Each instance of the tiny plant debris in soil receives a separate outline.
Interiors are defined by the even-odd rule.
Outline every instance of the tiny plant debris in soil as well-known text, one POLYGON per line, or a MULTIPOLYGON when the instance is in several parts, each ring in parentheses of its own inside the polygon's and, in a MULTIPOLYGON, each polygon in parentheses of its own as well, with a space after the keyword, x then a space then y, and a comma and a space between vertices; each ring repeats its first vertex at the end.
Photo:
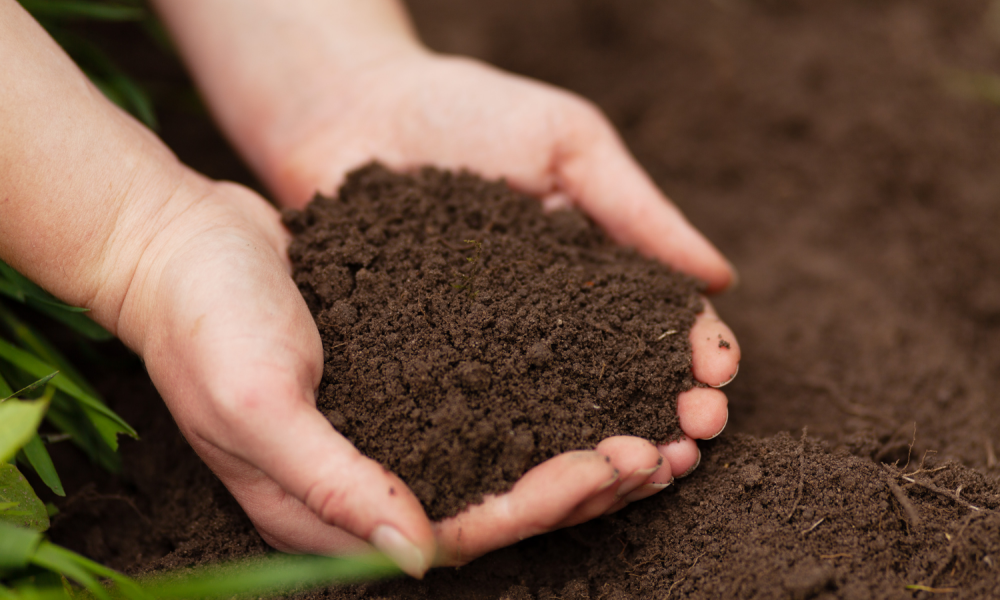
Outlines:
POLYGON ((334 426, 362 451, 396 473, 411 487, 433 520, 453 516, 485 495, 506 492, 528 469, 561 452, 592 447, 611 435, 637 435, 661 444, 679 438, 676 396, 694 385, 688 332, 702 306, 695 281, 613 242, 580 213, 568 210, 544 214, 537 200, 468 173, 455 173, 426 168, 413 175, 395 174, 374 163, 352 173, 336 198, 317 197, 304 211, 287 211, 283 219, 295 236, 289 251, 296 281, 317 322, 325 348, 325 370, 317 404, 334 426))

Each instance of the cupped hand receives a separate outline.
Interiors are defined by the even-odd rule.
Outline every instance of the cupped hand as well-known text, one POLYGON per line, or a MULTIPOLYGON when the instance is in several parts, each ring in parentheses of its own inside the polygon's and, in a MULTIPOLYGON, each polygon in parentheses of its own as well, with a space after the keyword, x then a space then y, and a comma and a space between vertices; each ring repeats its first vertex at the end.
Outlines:
MULTIPOLYGON (((463 58, 443 57, 416 50, 394 55, 364 69, 349 85, 337 85, 306 98, 294 98, 295 115, 285 120, 279 136, 269 139, 273 160, 260 162, 261 174, 284 204, 301 208, 317 190, 332 195, 349 170, 374 159, 400 170, 431 164, 448 168, 465 168, 490 178, 503 177, 514 187, 537 196, 549 207, 577 204, 617 239, 704 281, 710 292, 731 286, 736 276, 729 264, 658 189, 630 155, 612 127, 594 106, 573 94, 463 58)), ((508 494, 492 498, 454 518, 435 525, 439 564, 457 564, 531 535, 587 520, 658 492, 696 467, 701 457, 694 440, 714 437, 724 428, 728 418, 726 397, 719 389, 736 375, 741 353, 733 335, 708 303, 691 331, 694 377, 710 387, 692 389, 678 397, 678 412, 684 438, 659 448, 640 438, 622 437, 607 439, 592 452, 575 452, 556 457, 528 472, 508 494)))

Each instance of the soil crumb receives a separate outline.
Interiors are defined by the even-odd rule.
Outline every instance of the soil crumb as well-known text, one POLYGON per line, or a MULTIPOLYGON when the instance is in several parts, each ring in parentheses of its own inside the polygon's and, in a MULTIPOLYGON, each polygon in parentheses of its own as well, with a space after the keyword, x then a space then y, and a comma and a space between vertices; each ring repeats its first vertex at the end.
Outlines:
POLYGON ((295 236, 289 251, 296 281, 315 318, 323 340, 326 362, 317 404, 334 426, 362 451, 399 475, 416 494, 433 520, 453 516, 485 495, 505 492, 530 468, 564 451, 592 448, 605 437, 634 434, 661 443, 679 438, 676 396, 694 385, 688 333, 702 305, 695 281, 613 242, 578 211, 566 210, 545 214, 537 200, 474 175, 426 168, 413 175, 395 174, 374 163, 349 175, 337 198, 318 197, 303 211, 286 211, 283 219, 295 236))

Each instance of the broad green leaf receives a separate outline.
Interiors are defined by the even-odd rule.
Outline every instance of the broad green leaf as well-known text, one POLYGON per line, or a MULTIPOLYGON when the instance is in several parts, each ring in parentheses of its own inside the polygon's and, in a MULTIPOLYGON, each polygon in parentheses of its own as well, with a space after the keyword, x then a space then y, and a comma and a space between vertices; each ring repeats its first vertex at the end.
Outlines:
POLYGON ((36 433, 22 450, 25 456, 31 466, 41 479, 56 495, 65 497, 65 493, 61 481, 50 456, 41 438, 36 433))
MULTIPOLYGON (((123 433, 138 438, 136 432, 116 414, 108 408, 99 400, 86 392, 65 376, 58 376, 51 380, 51 385, 67 394, 79 402, 90 417, 95 419, 95 426, 112 449, 117 449, 117 433, 123 433)), ((25 371, 35 377, 43 377, 56 369, 26 351, 0 339, 0 357, 25 371)))
POLYGON ((40 532, 31 529, 27 529, 0 521, 0 569, 21 569, 28 565, 34 553, 42 541, 42 536, 40 532))
POLYGON ((19 0, 23 7, 35 17, 63 19, 68 18, 80 18, 110 21, 137 21, 143 19, 146 14, 144 10, 138 7, 134 7, 77 0, 19 0))
POLYGON ((44 505, 26 480, 16 467, 8 463, 1 463, 0 468, 0 502, 7 503, 13 502, 18 506, 13 510, 8 510, 0 514, 0 525, 16 525, 40 532, 47 530, 49 526, 49 519, 44 505))
POLYGON ((76 560, 78 555, 44 540, 36 550, 31 560, 32 564, 59 573, 81 585, 101 600, 111 600, 107 592, 97 579, 94 574, 76 560))
POLYGON ((36 433, 38 427, 45 414, 48 405, 48 401, 28 401, 8 400, 0 404, 0 462, 7 462, 16 455, 17 451, 27 444, 36 433))

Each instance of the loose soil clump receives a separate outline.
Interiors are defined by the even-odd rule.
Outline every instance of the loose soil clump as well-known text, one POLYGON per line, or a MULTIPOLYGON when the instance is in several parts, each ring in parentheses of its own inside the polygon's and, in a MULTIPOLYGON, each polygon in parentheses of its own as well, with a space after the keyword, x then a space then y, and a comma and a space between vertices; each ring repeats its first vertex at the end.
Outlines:
POLYGON ((564 451, 591 448, 613 435, 638 435, 662 444, 681 436, 676 415, 676 395, 694 386, 688 333, 702 304, 694 281, 609 240, 594 224, 573 209, 544 214, 537 200, 469 174, 426 169, 412 175, 394 174, 375 164, 351 173, 337 198, 318 197, 303 211, 286 211, 283 219, 295 236, 289 251, 296 281, 316 320, 324 344, 325 368, 317 404, 334 426, 362 451, 399 475, 417 495, 433 520, 454 515, 486 494, 504 493, 531 467, 564 451))

